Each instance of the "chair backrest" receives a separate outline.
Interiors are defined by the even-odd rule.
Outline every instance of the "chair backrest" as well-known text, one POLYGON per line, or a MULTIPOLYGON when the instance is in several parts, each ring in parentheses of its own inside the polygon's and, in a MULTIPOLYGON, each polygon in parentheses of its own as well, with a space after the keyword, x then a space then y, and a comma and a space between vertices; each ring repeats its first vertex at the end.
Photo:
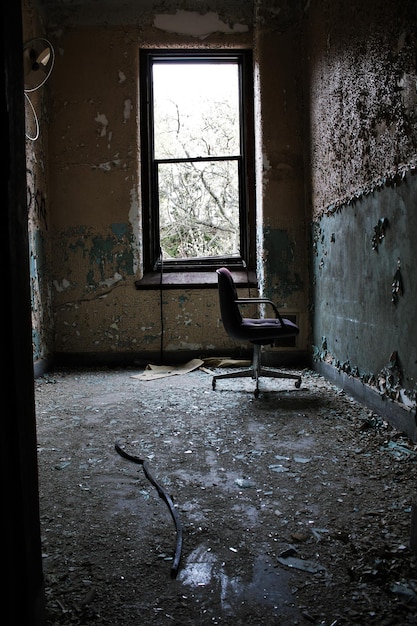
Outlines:
POLYGON ((218 278, 218 287, 220 310, 223 325, 228 335, 232 338, 241 339, 241 333, 239 330, 242 324, 242 316, 239 307, 236 302, 238 297, 234 281, 231 272, 226 268, 224 267, 217 270, 218 278))

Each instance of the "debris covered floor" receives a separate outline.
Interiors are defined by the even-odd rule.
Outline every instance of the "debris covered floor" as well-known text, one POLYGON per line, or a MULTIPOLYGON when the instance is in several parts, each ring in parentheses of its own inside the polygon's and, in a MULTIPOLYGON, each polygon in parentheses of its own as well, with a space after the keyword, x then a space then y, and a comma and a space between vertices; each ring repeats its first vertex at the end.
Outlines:
POLYGON ((317 624, 331 626, 342 624, 415 624, 417 619, 417 561, 409 547, 411 507, 415 493, 416 446, 379 417, 316 374, 305 370, 300 390, 290 380, 262 379, 260 397, 254 399, 252 379, 222 379, 212 391, 210 374, 201 370, 151 381, 132 378, 140 369, 56 371, 35 380, 41 520, 48 625, 208 625, 317 624), (121 457, 114 448, 117 441, 129 453, 147 461, 149 469, 174 503, 184 533, 178 575, 170 576, 177 536, 169 508, 140 466, 121 457))

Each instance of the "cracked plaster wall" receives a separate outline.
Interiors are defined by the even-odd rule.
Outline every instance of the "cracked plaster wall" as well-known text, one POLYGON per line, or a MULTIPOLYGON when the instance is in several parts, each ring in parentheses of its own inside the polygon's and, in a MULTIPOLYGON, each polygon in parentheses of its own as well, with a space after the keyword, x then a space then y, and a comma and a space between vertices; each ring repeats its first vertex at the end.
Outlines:
MULTIPOLYGON (((26 137, 26 168, 28 227, 32 329, 33 358, 35 362, 48 357, 53 340, 53 317, 49 265, 50 255, 48 189, 49 170, 48 157, 47 135, 40 133, 39 139, 35 141, 26 137)), ((48 102, 45 90, 41 90, 29 93, 30 103, 26 102, 26 113, 28 122, 26 132, 29 137, 36 137, 36 123, 31 107, 35 111, 40 127, 48 124, 48 102)), ((23 21, 24 43, 36 37, 45 36, 41 17, 26 0, 24 1, 22 13, 23 21)))
POLYGON ((384 2, 380 1, 335 3, 326 0, 312 4, 308 22, 309 40, 308 50, 311 184, 310 195, 313 218, 312 243, 312 275, 313 341, 316 358, 324 360, 374 386, 380 393, 415 408, 417 388, 417 358, 415 336, 417 321, 416 249, 414 243, 417 232, 415 201, 417 189, 414 172, 417 158, 416 31, 416 7, 414 2, 384 2), (399 258, 404 290, 394 305, 392 301, 392 286, 399 258), (376 252, 372 242, 378 222, 385 217, 390 225, 376 252), (397 361, 390 382, 386 374, 394 354, 397 361))
POLYGON ((262 292, 276 303, 285 314, 295 315, 300 328, 300 345, 308 345, 309 338, 308 312, 308 252, 306 228, 304 168, 303 105, 303 21, 305 16, 302 2, 276 2, 272 1, 256 2, 256 27, 254 35, 254 47, 257 64, 258 105, 259 153, 261 174, 258 178, 259 196, 257 201, 259 230, 258 235, 259 265, 258 272, 262 292))
POLYGON ((331 211, 377 188, 391 177, 415 167, 417 158, 416 29, 416 5, 410 0, 400 3, 374 0, 364 3, 359 1, 334 3, 329 0, 323 0, 313 4, 309 16, 310 40, 309 44, 310 122, 310 143, 312 208, 315 218, 331 211))
POLYGON ((257 173, 265 200, 260 221, 260 251, 259 268, 265 266, 263 289, 290 313, 297 313, 302 330, 299 348, 307 349, 306 261, 304 210, 300 164, 302 147, 298 137, 289 150, 287 144, 300 125, 299 106, 293 113, 294 89, 299 87, 299 69, 294 83, 293 68, 299 42, 298 2, 295 13, 287 2, 211 2, 204 5, 194 2, 173 3, 162 10, 158 3, 146 2, 121 7, 112 2, 102 2, 99 15, 93 2, 60 2, 45 0, 41 3, 45 29, 56 50, 55 66, 45 90, 49 100, 48 119, 40 131, 44 137, 47 133, 50 158, 45 210, 50 224, 47 235, 50 248, 48 274, 53 320, 48 326, 55 333, 43 351, 57 354, 158 353, 162 343, 165 351, 222 351, 236 349, 236 345, 226 337, 219 318, 217 289, 197 290, 192 289, 165 291, 162 300, 158 291, 135 291, 134 282, 142 276, 139 119, 138 102, 138 55, 141 46, 219 46, 254 47, 260 79, 259 116, 266 123, 259 142, 263 162, 269 165, 257 173), (278 129, 276 122, 278 106, 285 115, 285 122, 278 129), (276 62, 283 55, 284 63, 276 62), (277 80, 283 87, 276 89, 277 80))
POLYGON ((327 0, 306 2, 264 1, 229 4, 213 3, 203 8, 189 2, 154 11, 152 2, 141 2, 141 9, 116 11, 113 2, 104 2, 98 18, 91 2, 42 2, 47 18, 37 19, 27 0, 26 40, 45 27, 57 50, 56 66, 42 98, 41 141, 29 147, 28 195, 34 200, 30 216, 35 357, 42 358, 51 353, 157 353, 161 346, 161 327, 165 351, 222 350, 235 347, 222 331, 215 290, 165 291, 161 303, 158 291, 136 291, 132 285, 142 274, 140 168, 137 99, 138 50, 140 46, 175 45, 246 46, 254 48, 256 86, 258 241, 258 270, 262 291, 289 313, 296 313, 301 327, 301 348, 309 350, 309 307, 312 311, 313 352, 364 377, 382 372, 391 354, 397 351, 403 372, 402 384, 412 399, 416 381, 414 345, 406 340, 415 325, 415 284, 410 277, 416 262, 412 241, 415 237, 413 169, 416 157, 415 3, 355 2, 336 4, 327 0), (385 213, 396 225, 376 255, 371 244, 373 227, 385 213), (394 308, 387 293, 399 256, 406 290, 394 308), (312 217, 312 260, 309 274, 307 229, 312 217), (383 341, 377 331, 384 328, 383 341))
MULTIPOLYGON (((39 331, 37 354, 45 354, 45 343, 57 352, 94 352, 159 349, 161 326, 159 292, 136 292, 132 283, 141 276, 142 259, 141 238, 140 157, 137 86, 139 46, 175 45, 190 46, 253 46, 256 64, 257 104, 258 267, 262 291, 289 313, 296 313, 302 329, 301 347, 308 347, 309 284, 320 281, 325 272, 311 264, 313 279, 309 279, 307 226, 312 212, 315 226, 327 233, 331 217, 354 206, 367 212, 366 197, 382 187, 395 192, 388 184, 414 167, 416 154, 415 22, 412 3, 388 3, 375 0, 364 7, 360 2, 338 3, 322 0, 289 3, 271 1, 200 4, 185 2, 161 9, 150 1, 116 10, 113 2, 103 2, 99 17, 93 2, 42 2, 48 33, 58 52, 55 68, 45 92, 49 99, 48 116, 43 119, 42 133, 49 133, 49 174, 41 178, 41 210, 50 226, 33 233, 33 277, 44 285, 34 285, 36 323, 39 331), (51 281, 46 282, 38 267, 47 267, 42 258, 50 258, 51 281), (45 332, 56 329, 53 344, 45 332), (54 320, 49 324, 50 302, 53 306, 54 320)), ((189 290, 181 304, 175 291, 164 293, 164 343, 174 350, 186 346, 210 347, 212 337, 218 335, 218 348, 228 344, 219 327, 216 294, 189 290), (182 338, 178 325, 179 315, 190 321, 182 338)), ((370 354, 356 355, 352 352, 335 357, 360 362, 370 371, 375 367, 370 354)), ((318 343, 319 328, 330 326, 325 311, 316 309, 314 342, 318 343)), ((349 246, 345 254, 359 257, 355 243, 368 236, 357 233, 354 238, 344 237, 349 246)), ((343 304, 328 294, 333 308, 343 313, 343 304)), ((355 290, 355 283, 344 279, 345 287, 355 290)))

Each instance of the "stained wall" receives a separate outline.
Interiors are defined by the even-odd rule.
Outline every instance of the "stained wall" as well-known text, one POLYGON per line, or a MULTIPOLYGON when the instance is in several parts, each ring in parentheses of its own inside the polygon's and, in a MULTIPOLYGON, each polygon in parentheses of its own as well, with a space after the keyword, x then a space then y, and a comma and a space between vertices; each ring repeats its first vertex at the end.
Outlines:
MULTIPOLYGON (((48 124, 48 91, 43 87, 32 90, 40 81, 27 82, 25 71, 29 67, 24 63, 24 89, 26 128, 25 126, 26 158, 26 190, 28 217, 29 252, 32 320, 32 348, 35 362, 47 360, 53 343, 53 318, 49 264, 50 260, 50 215, 48 202, 49 182, 48 134, 44 131, 48 124)), ((45 26, 42 12, 26 0, 22 3, 23 33, 23 46, 29 48, 32 40, 45 37, 45 26)))
POLYGON ((44 148, 36 147, 33 162, 42 163, 41 152, 47 145, 47 172, 41 181, 42 212, 37 221, 46 253, 34 243, 33 264, 46 270, 32 272, 44 287, 35 284, 38 356, 58 355, 133 359, 162 353, 173 356, 231 351, 237 347, 224 333, 219 315, 216 288, 198 289, 190 285, 175 289, 136 291, 134 282, 142 277, 142 203, 140 191, 141 146, 139 132, 139 54, 142 47, 169 46, 231 46, 251 48, 254 54, 256 127, 257 275, 261 292, 276 301, 286 314, 294 314, 302 330, 296 346, 284 352, 294 358, 313 359, 367 383, 380 393, 414 409, 417 377, 413 332, 416 322, 415 246, 415 170, 417 150, 416 109, 416 19, 414 3, 377 0, 291 2, 270 0, 229 3, 211 2, 203 7, 192 1, 160 7, 149 0, 122 8, 109 0, 98 14, 90 0, 63 3, 44 0, 42 23, 57 52, 55 68, 45 90, 44 148), (393 302, 392 285, 399 264, 402 292, 393 302), (374 245, 381 219, 389 223, 382 240, 374 245))
POLYGON ((307 68, 309 91, 309 159, 312 226, 311 230, 313 355, 315 359, 368 385, 383 397, 415 410, 417 387, 416 329, 417 321, 416 247, 414 243, 417 232, 416 207, 417 108, 416 83, 416 10, 414 2, 395 3, 375 1, 366 2, 312 2, 308 18, 308 51, 307 68))
POLYGON ((308 320, 308 241, 307 228, 309 217, 306 212, 305 191, 304 144, 305 139, 303 85, 303 33, 305 16, 300 2, 278 4, 271 1, 258 3, 256 14, 255 51, 258 74, 257 94, 259 99, 259 123, 258 127, 260 139, 259 153, 261 157, 258 205, 260 279, 263 292, 278 304, 285 313, 295 313, 303 338, 309 339, 308 320))
POLYGON ((284 350, 298 360, 308 353, 307 270, 307 246, 303 199, 302 145, 299 139, 288 148, 300 126, 301 107, 292 108, 296 86, 288 62, 296 54, 299 68, 298 35, 293 42, 294 24, 285 22, 280 36, 272 35, 268 22, 277 19, 275 3, 262 3, 262 11, 254 2, 211 2, 203 9, 198 2, 173 3, 162 10, 158 3, 142 2, 120 8, 118 3, 105 2, 99 15, 90 2, 57 3, 49 0, 41 3, 46 16, 46 30, 56 50, 55 67, 46 87, 49 105, 47 121, 41 131, 48 136, 49 172, 45 209, 50 250, 47 272, 53 321, 53 339, 39 337, 44 349, 59 358, 138 361, 142 358, 178 358, 248 349, 246 345, 238 346, 225 335, 219 315, 217 285, 204 289, 192 287, 158 290, 135 290, 135 282, 143 277, 142 251, 141 147, 139 131, 139 56, 141 47, 225 47, 253 48, 259 81, 257 123, 259 209, 258 222, 258 272, 261 290, 280 304, 285 313, 296 315, 302 331, 295 347, 284 350), (278 110, 285 120, 280 127, 276 123, 278 110), (286 62, 275 62, 285 54, 286 62))

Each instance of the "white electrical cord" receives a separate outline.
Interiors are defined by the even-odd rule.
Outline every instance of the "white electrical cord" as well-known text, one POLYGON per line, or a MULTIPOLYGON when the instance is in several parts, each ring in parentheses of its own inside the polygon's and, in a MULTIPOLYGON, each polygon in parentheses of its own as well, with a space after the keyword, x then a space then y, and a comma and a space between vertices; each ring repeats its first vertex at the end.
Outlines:
MULTIPOLYGON (((55 54, 54 49, 50 41, 44 38, 35 38, 25 43, 24 51, 31 49, 31 44, 42 42, 46 44, 37 56, 33 61, 32 70, 37 72, 40 67, 45 68, 49 63, 49 67, 45 75, 39 84, 31 88, 24 88, 24 93, 26 100, 29 104, 31 113, 33 116, 35 128, 35 132, 33 135, 25 131, 26 138, 33 141, 38 139, 40 130, 38 118, 34 107, 28 95, 27 94, 35 91, 45 84, 51 73, 55 62, 55 54)), ((27 111, 25 116, 28 116, 27 111)))
MULTIPOLYGON (((34 136, 32 136, 25 131, 26 138, 33 141, 37 140, 39 136, 39 122, 33 105, 29 97, 26 92, 24 94, 26 99, 30 106, 34 121, 35 121, 35 128, 36 130, 34 136)), ((27 117, 27 112, 26 115, 27 117)))

